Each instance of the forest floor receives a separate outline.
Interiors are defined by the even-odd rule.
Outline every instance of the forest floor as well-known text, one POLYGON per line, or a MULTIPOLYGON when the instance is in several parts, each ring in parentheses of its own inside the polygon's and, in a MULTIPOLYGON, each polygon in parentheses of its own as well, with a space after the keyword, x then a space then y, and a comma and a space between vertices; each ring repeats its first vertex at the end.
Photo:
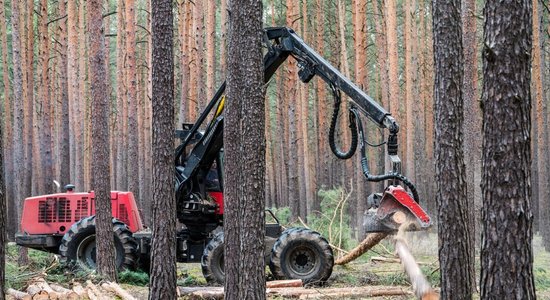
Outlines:
MULTIPOLYGON (((402 287, 407 290, 412 291, 410 283, 400 264, 396 262, 378 262, 379 258, 394 258, 392 242, 388 238, 355 261, 345 266, 335 266, 333 273, 326 285, 322 287, 313 287, 322 293, 325 289, 373 286, 387 286, 402 287)), ((54 255, 34 250, 29 251, 30 265, 23 267, 17 267, 17 247, 11 243, 8 249, 6 273, 7 286, 23 291, 31 277, 42 276, 50 283, 54 282, 68 287, 73 282, 84 282, 89 279, 97 283, 101 280, 88 273, 82 271, 70 272, 60 267, 54 255)), ((437 257, 437 238, 435 234, 418 234, 409 236, 408 243, 422 271, 432 286, 437 289, 439 282, 439 269, 437 257)), ((540 237, 536 237, 534 241, 534 248, 535 256, 533 268, 538 299, 550 299, 550 253, 543 250, 540 237)), ((147 299, 148 293, 148 278, 145 273, 135 272, 124 272, 119 275, 120 285, 138 299, 147 299)), ((200 264, 178 264, 178 286, 191 287, 203 287, 207 286, 201 272, 200 264)), ((415 299, 412 294, 407 296, 381 297, 356 297, 353 299, 392 299, 396 300, 415 299)), ((285 299, 284 297, 277 296, 269 299, 285 299)), ((477 260, 476 268, 479 273, 479 261, 477 260)), ((331 299, 344 299, 339 296, 331 299)), ((267 271, 268 280, 272 279, 267 271)), ((473 299, 479 299, 478 295, 473 299)))

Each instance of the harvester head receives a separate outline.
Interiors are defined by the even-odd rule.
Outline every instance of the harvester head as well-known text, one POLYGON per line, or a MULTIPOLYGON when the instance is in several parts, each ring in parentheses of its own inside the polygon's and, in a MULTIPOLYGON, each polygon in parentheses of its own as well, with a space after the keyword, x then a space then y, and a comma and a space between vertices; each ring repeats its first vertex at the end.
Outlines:
POLYGON ((392 233, 397 231, 402 225, 407 226, 406 230, 413 231, 424 230, 431 226, 431 219, 422 208, 410 195, 402 186, 389 186, 383 194, 371 194, 367 200, 369 209, 365 214, 364 227, 366 232, 381 232, 392 233))

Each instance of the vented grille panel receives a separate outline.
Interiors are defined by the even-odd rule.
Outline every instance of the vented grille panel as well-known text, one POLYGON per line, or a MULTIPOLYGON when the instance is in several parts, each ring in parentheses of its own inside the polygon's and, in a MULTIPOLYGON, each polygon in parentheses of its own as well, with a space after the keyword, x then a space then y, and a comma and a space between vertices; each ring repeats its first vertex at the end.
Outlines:
POLYGON ((59 223, 60 222, 71 222, 71 214, 70 201, 65 198, 59 198, 57 201, 57 210, 58 214, 57 214, 59 223))
POLYGON ((126 208, 125 204, 120 204, 119 207, 118 218, 123 222, 127 224, 129 224, 128 212, 126 208))
POLYGON ((84 197, 83 198, 77 201, 77 207, 75 211, 75 221, 77 221, 81 219, 89 216, 89 212, 88 214, 89 208, 89 202, 88 198, 84 197))
POLYGON ((55 221, 55 213, 54 215, 55 209, 55 200, 50 198, 47 198, 49 199, 39 201, 39 205, 38 220, 39 223, 49 223, 55 221))

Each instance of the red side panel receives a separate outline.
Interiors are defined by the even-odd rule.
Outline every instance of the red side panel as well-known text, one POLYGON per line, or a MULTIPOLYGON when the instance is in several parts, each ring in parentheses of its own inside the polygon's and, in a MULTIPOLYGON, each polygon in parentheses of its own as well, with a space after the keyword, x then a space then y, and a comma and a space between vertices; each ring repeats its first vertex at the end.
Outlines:
MULTIPOLYGON (((69 192, 63 193, 32 197, 25 199, 22 215, 21 228, 22 232, 30 234, 64 234, 70 227, 74 223, 81 219, 95 214, 94 192, 84 193, 79 193, 69 192)), ((143 227, 135 200, 131 192, 123 192, 111 191, 112 215, 127 224, 132 232, 140 231, 143 227)))
POLYGON ((209 192, 209 195, 214 199, 218 206, 217 211, 216 209, 216 214, 221 215, 223 215, 224 211, 224 203, 223 192, 209 192))

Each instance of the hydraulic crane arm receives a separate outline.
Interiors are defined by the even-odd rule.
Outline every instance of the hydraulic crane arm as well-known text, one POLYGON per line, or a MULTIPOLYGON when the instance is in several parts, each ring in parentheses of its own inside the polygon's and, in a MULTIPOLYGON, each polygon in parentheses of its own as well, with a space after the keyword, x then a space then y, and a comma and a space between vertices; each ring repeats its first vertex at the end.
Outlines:
MULTIPOLYGON (((316 75, 320 77, 331 87, 335 102, 328 140, 332 151, 338 158, 345 159, 351 158, 360 144, 361 167, 367 181, 379 181, 392 180, 395 184, 398 180, 408 187, 413 196, 414 200, 400 190, 387 189, 381 201, 373 198, 373 207, 379 207, 382 202, 381 209, 374 217, 371 228, 377 231, 398 229, 391 219, 395 212, 407 208, 417 221, 420 227, 427 227, 431 222, 417 203, 419 199, 415 186, 404 176, 400 173, 400 160, 397 154, 398 150, 397 134, 400 128, 394 118, 382 107, 303 41, 292 29, 284 27, 264 28, 264 44, 267 49, 264 59, 264 81, 267 83, 281 65, 291 56, 297 61, 299 79, 306 84, 316 75), (386 144, 388 154, 392 163, 392 170, 387 173, 379 175, 370 174, 365 148, 365 140, 360 115, 365 115, 380 128, 386 128, 389 132, 386 144), (350 98, 350 114, 351 146, 347 152, 340 152, 336 145, 335 134, 339 107, 341 102, 340 91, 350 98)), ((203 182, 214 161, 219 158, 219 154, 223 147, 223 117, 224 95, 226 84, 224 82, 194 124, 184 124, 184 129, 178 133, 183 142, 176 150, 175 164, 176 168, 176 193, 178 201, 190 205, 196 194, 205 194, 203 182), (208 124, 204 123, 208 116, 212 116, 208 124), (205 128, 204 134, 199 132, 200 127, 205 128), (192 149, 187 153, 188 147, 192 149)))
POLYGON ((268 51, 264 58, 265 74, 265 81, 267 82, 289 55, 294 57, 298 62, 299 72, 299 76, 302 82, 307 83, 316 75, 320 76, 328 84, 344 92, 347 96, 351 98, 352 103, 381 128, 388 128, 391 134, 395 134, 399 131, 399 126, 391 115, 373 99, 353 83, 314 50, 305 43, 292 29, 284 27, 265 28, 266 43, 268 51))
MULTIPOLYGON (((316 74, 331 86, 335 99, 335 110, 331 126, 329 141, 332 151, 337 157, 346 159, 352 156, 358 143, 357 132, 359 128, 363 172, 369 181, 394 180, 399 180, 405 183, 415 193, 415 199, 418 199, 414 186, 399 173, 400 167, 400 160, 397 155, 398 149, 397 134, 400 128, 394 118, 382 107, 303 41, 292 29, 285 27, 276 27, 264 29, 264 43, 267 49, 264 59, 264 79, 267 83, 279 67, 291 56, 298 62, 300 80, 307 84, 316 74), (383 175, 369 175, 367 160, 364 150, 364 140, 362 130, 362 126, 358 126, 361 120, 355 121, 359 117, 358 110, 365 115, 381 128, 387 128, 389 132, 386 144, 388 154, 392 162, 392 173, 383 175), (334 142, 334 128, 336 123, 337 111, 340 100, 340 90, 350 98, 350 127, 352 131, 352 146, 347 153, 338 152, 334 142)), ((220 115, 223 105, 222 100, 226 85, 224 81, 205 109, 191 128, 180 133, 184 137, 184 141, 176 151, 175 165, 184 171, 176 172, 178 181, 183 183, 193 176, 199 167, 207 168, 215 158, 211 155, 217 153, 223 146, 223 119, 220 115), (218 107, 203 137, 197 131, 215 107, 218 107), (200 141, 189 154, 184 155, 185 150, 193 139, 200 141)))

